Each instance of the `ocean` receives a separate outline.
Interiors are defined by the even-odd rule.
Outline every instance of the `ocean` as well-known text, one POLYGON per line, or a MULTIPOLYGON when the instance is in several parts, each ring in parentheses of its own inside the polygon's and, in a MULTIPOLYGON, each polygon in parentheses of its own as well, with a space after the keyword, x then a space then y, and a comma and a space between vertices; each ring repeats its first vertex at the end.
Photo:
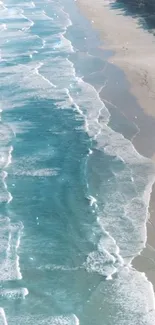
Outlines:
POLYGON ((154 179, 155 171, 150 160, 140 155, 135 149, 131 141, 116 130, 117 116, 112 119, 109 111, 100 95, 106 81, 98 76, 106 68, 108 51, 100 48, 99 36, 91 27, 91 23, 83 18, 73 0, 38 0, 32 1, 7 0, 0 3, 0 69, 1 73, 0 94, 0 204, 0 325, 134 325, 153 325, 155 321, 155 308, 153 287, 144 274, 132 268, 131 261, 146 245, 146 224, 151 190, 154 179))

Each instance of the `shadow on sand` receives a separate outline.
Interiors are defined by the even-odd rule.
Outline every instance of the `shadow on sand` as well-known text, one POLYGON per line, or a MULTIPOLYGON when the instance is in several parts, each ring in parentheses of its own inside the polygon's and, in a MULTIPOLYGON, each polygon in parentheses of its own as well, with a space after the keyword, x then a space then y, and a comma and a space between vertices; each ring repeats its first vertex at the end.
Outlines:
POLYGON ((111 8, 114 9, 120 9, 124 15, 132 15, 132 17, 138 17, 139 21, 139 25, 144 28, 148 30, 155 35, 155 0, 117 0, 111 4, 111 8))

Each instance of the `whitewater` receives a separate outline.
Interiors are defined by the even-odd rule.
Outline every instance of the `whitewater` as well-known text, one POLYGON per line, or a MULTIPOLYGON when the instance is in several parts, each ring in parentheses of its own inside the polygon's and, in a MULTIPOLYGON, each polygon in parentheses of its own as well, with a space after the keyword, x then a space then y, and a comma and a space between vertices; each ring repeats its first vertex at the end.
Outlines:
POLYGON ((132 268, 132 261, 145 247, 147 238, 146 223, 149 217, 149 201, 155 177, 155 171, 152 162, 138 153, 130 140, 114 130, 111 124, 111 116, 100 94, 105 84, 96 86, 89 81, 90 76, 104 68, 106 64, 92 48, 92 42, 97 49, 98 37, 92 30, 90 25, 80 15, 73 0, 58 1, 45 0, 31 1, 8 0, 0 3, 0 67, 1 71, 0 126, 0 241, 0 324, 5 325, 21 324, 52 325, 95 325, 131 325, 153 325, 155 318, 155 301, 153 287, 144 274, 132 268))

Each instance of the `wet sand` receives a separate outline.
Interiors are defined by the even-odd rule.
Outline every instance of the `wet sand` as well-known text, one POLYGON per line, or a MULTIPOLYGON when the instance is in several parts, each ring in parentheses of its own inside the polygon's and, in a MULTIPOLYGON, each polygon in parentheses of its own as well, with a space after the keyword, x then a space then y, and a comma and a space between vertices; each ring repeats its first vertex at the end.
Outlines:
MULTIPOLYGON (((122 126, 122 133, 133 141, 135 147, 140 153, 154 160, 155 154, 155 63, 155 36, 145 30, 140 26, 138 18, 133 18, 129 16, 125 16, 122 9, 113 9, 114 0, 77 0, 79 7, 83 14, 92 21, 92 26, 98 30, 103 41, 103 49, 112 50, 114 54, 109 58, 104 73, 104 80, 106 78, 106 85, 101 93, 101 96, 113 115, 124 117, 124 125, 119 127, 119 131, 122 126), (129 137, 128 126, 128 121, 132 122, 133 128, 129 137)), ((133 262, 133 266, 140 271, 144 272, 153 285, 155 291, 155 186, 154 184, 150 202, 150 217, 147 224, 147 239, 146 248, 142 251, 141 255, 135 258, 133 262)))
POLYGON ((134 18, 125 15, 125 11, 121 9, 114 9, 113 6, 114 0, 98 0, 94 1, 84 0, 77 0, 78 3, 83 13, 91 20, 92 24, 99 32, 104 44, 103 47, 113 50, 115 54, 108 61, 118 66, 124 70, 130 83, 130 90, 136 97, 140 105, 148 115, 155 116, 155 43, 155 37, 150 33, 142 28, 138 18, 134 18))

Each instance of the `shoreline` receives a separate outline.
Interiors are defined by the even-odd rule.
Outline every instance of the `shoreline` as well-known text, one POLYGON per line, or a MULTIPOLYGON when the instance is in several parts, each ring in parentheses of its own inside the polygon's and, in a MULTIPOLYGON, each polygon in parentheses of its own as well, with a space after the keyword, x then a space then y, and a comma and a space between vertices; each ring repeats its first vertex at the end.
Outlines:
POLYGON ((130 91, 136 98, 140 106, 146 114, 155 117, 155 111, 152 106, 155 104, 155 63, 154 59, 155 47, 155 37, 149 32, 140 27, 138 18, 134 18, 130 16, 126 16, 124 10, 117 8, 113 9, 111 5, 116 1, 114 0, 98 0, 95 2, 87 0, 76 0, 81 10, 91 22, 93 27, 98 31, 103 42, 103 49, 113 50, 114 54, 107 61, 117 66, 124 70, 130 85, 130 91))
MULTIPOLYGON (((92 23, 92 27, 98 31, 103 42, 102 49, 110 50, 114 53, 107 61, 109 65, 105 74, 112 77, 106 85, 106 90, 101 91, 101 97, 111 112, 116 111, 134 124, 133 133, 133 137, 131 134, 131 140, 133 144, 138 152, 154 161, 155 153, 155 145, 154 141, 155 135, 155 110, 153 110, 155 106, 155 61, 153 64, 153 55, 155 52, 155 37, 146 30, 138 26, 138 20, 129 16, 123 16, 122 9, 111 9, 110 5, 115 0, 99 0, 95 2, 87 0, 77 0, 80 10, 92 23), (119 81, 123 79, 123 84, 119 81), (114 86, 114 96, 112 91, 114 86), (127 96, 130 96, 129 101, 127 96), (111 80, 113 83, 111 87, 111 80), (124 79, 126 79, 124 84, 124 79)), ((147 236, 146 247, 142 250, 141 254, 135 257, 132 262, 132 266, 139 271, 144 273, 153 286, 155 292, 155 201, 155 182, 152 187, 152 192, 150 197, 149 210, 149 218, 146 225, 147 229, 147 236)))

